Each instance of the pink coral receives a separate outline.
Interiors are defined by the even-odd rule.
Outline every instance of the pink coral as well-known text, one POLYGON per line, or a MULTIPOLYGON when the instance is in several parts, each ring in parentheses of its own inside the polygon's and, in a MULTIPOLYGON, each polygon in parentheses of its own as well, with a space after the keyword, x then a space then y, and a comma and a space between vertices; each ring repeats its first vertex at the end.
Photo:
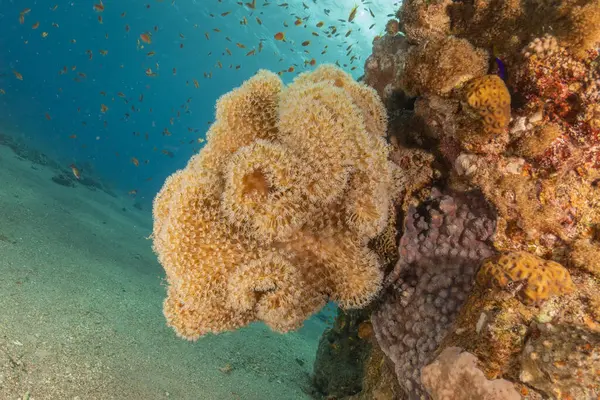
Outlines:
POLYGON ((521 397, 510 382, 504 379, 488 380, 483 373, 477 366, 477 357, 457 347, 447 347, 433 362, 422 369, 421 379, 428 392, 433 400, 519 400, 521 397))

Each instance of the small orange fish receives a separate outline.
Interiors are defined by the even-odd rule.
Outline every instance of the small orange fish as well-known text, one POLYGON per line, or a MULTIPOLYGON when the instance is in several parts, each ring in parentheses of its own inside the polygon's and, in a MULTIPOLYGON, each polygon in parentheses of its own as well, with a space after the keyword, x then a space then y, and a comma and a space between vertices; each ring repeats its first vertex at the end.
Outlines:
POLYGON ((181 39, 185 39, 185 36, 181 33, 179 33, 179 35, 181 39))
POLYGON ((94 4, 93 6, 93 10, 100 13, 103 12, 105 7, 104 6, 101 0, 98 4, 94 4))
POLYGON ((47 32, 42 32, 41 36, 43 37, 41 38, 45 38, 49 35, 48 34, 47 32))
POLYGON ((138 191, 135 189, 131 190, 128 193, 128 195, 132 195, 133 196, 137 195, 138 191))
POLYGON ((255 54, 255 49, 254 49, 250 51, 245 55, 247 56, 251 56, 255 54))
POLYGON ((351 11, 348 18, 348 22, 352 22, 355 18, 357 13, 358 7, 358 5, 355 5, 351 10, 351 11))
POLYGON ((126 12, 122 12, 124 13, 121 13, 120 17, 121 15, 121 18, 124 18, 126 16, 126 12))
POLYGON ((237 44, 236 42, 236 46, 239 48, 246 48, 246 46, 238 42, 237 44))
POLYGON ((193 79, 193 81, 195 88, 199 88, 199 84, 197 80, 195 79, 193 79))
POLYGON ((316 26, 317 27, 319 28, 323 26, 325 24, 323 23, 325 22, 321 21, 317 23, 316 26))
POLYGON ((255 9, 256 5, 256 0, 252 0, 252 2, 250 3, 245 3, 246 6, 251 9, 255 9))
POLYGON ((25 15, 31 12, 31 8, 26 8, 19 14, 24 15, 25 15))
POLYGON ((51 120, 51 115, 50 117, 49 113, 45 113, 45 117, 47 120, 51 120))
POLYGON ((155 77, 157 74, 154 72, 153 72, 151 68, 147 68, 145 72, 147 76, 151 77, 155 77))
POLYGON ((352 30, 350 28, 350 31, 349 29, 345 35, 345 37, 347 37, 351 34, 352 30))
POLYGON ((81 179, 81 175, 80 170, 74 165, 76 164, 72 164, 69 166, 71 169, 73 174, 77 180, 79 180, 81 179))
POLYGON ((155 55, 155 52, 153 51, 151 51, 146 54, 148 55, 146 56, 151 57, 155 55))
POLYGON ((102 56, 106 56, 108 54, 108 50, 100 50, 99 52, 102 56))
POLYGON ((39 21, 37 22, 32 25, 32 29, 36 29, 38 28, 40 24, 39 21))
POLYGON ((55 6, 51 8, 51 11, 55 11, 58 7, 58 5, 53 5, 55 6))
POLYGON ((302 24, 302 20, 300 19, 296 19, 294 23, 294 25, 298 26, 302 24))
POLYGON ((283 32, 277 32, 274 36, 275 40, 280 41, 281 41, 285 40, 285 36, 283 32))
POLYGON ((98 18, 98 22, 101 24, 103 24, 103 19, 101 15, 99 15, 98 18))
POLYGON ((210 38, 208 32, 204 32, 206 33, 204 34, 207 40, 211 39, 210 38))
POLYGON ((23 80, 23 76, 18 72, 14 70, 13 71, 14 76, 15 74, 16 79, 23 81, 21 80, 23 80))
POLYGON ((288 68, 288 72, 294 72, 295 68, 292 66, 291 66, 288 68))
POLYGON ((316 60, 314 58, 310 60, 309 63, 312 67, 313 66, 316 64, 316 60))
POLYGON ((304 41, 303 43, 302 41, 302 46, 308 46, 310 43, 310 41, 304 41))
POLYGON ((25 15, 21 14, 19 16, 19 22, 20 24, 24 24, 25 21, 24 16, 25 15))
POLYGON ((121 92, 118 92, 117 95, 118 97, 123 98, 125 97, 125 94, 121 92))
POLYGON ((106 113, 107 112, 109 108, 106 105, 102 104, 101 105, 101 111, 102 113, 106 113))
POLYGON ((69 136, 69 138, 74 139, 78 138, 77 137, 77 135, 75 134, 73 134, 69 136))
POLYGON ((152 42, 151 33, 148 32, 140 34, 140 39, 144 42, 148 44, 151 44, 152 42))
POLYGON ((262 22, 260 18, 256 17, 256 20, 259 25, 262 25, 262 22))
POLYGON ((229 13, 230 15, 230 11, 222 13, 221 12, 221 16, 224 17, 228 15, 229 13))
POLYGON ((5 95, 6 93, 4 89, 0 89, 0 95, 5 95))
POLYGON ((132 156, 131 161, 137 168, 139 165, 139 161, 136 157, 133 157, 132 156))

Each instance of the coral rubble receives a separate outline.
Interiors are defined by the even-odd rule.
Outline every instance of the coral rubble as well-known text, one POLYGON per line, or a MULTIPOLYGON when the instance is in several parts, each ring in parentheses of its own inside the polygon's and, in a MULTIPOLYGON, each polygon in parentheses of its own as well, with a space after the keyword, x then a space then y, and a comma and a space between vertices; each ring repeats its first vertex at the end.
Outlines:
POLYGON ((311 73, 302 74, 286 88, 276 74, 263 71, 217 101, 216 120, 208 132, 206 146, 190 160, 186 168, 169 177, 154 202, 154 248, 166 272, 169 287, 163 310, 168 322, 182 338, 195 339, 205 334, 235 329, 256 320, 265 321, 272 329, 283 332, 298 328, 304 320, 331 299, 344 308, 361 308, 379 292, 382 279, 381 261, 367 244, 385 229, 390 218, 394 167, 388 160, 388 146, 384 140, 387 119, 384 108, 373 89, 353 81, 349 75, 332 66, 321 66, 311 73))

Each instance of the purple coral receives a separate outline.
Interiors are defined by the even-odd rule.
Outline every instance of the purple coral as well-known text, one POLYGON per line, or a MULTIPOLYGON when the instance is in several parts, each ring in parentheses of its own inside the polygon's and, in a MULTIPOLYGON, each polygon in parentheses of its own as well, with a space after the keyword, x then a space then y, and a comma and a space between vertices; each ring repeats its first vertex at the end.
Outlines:
POLYGON ((399 382, 412 400, 426 395, 420 380, 420 369, 432 360, 434 352, 446 334, 472 287, 474 275, 480 262, 494 253, 488 242, 496 229, 494 216, 481 196, 475 193, 463 194, 445 194, 433 188, 431 198, 417 207, 411 206, 406 214, 404 230, 399 249, 400 258, 394 270, 388 277, 388 287, 383 297, 383 302, 373 314, 372 321, 378 342, 388 357, 392 359, 399 382))

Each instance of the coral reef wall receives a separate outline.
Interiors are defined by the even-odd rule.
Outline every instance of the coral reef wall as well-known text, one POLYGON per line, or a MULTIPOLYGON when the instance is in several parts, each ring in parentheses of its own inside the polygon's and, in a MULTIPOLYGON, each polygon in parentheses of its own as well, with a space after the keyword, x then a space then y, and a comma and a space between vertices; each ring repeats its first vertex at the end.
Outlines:
POLYGON ((420 383, 420 369, 433 359, 434 354, 471 290, 476 269, 481 261, 494 253, 488 242, 494 231, 494 219, 485 202, 475 194, 443 194, 435 188, 430 197, 417 208, 410 206, 407 212, 399 250, 400 258, 394 269, 387 277, 389 285, 385 293, 385 300, 373 314, 372 319, 378 342, 386 354, 394 363, 397 376, 406 391, 414 396, 423 395, 420 383))
POLYGON ((263 71, 217 101, 216 120, 208 132, 206 146, 189 161, 188 165, 168 178, 154 202, 154 249, 167 274, 168 296, 164 303, 164 313, 169 324, 183 338, 196 339, 202 335, 236 329, 256 320, 263 321, 276 331, 285 332, 300 327, 302 322, 331 299, 344 308, 359 308, 367 304, 380 290, 382 279, 381 260, 367 245, 385 230, 393 216, 391 204, 396 167, 388 159, 388 146, 385 140, 387 119, 384 106, 373 89, 353 81, 351 76, 333 66, 321 66, 312 72, 300 75, 286 88, 276 74, 263 71))
POLYGON ((390 156, 405 175, 416 178, 402 183, 396 203, 401 238, 398 248, 398 261, 385 278, 382 294, 371 318, 378 345, 394 363, 398 381, 407 399, 494 398, 559 399, 597 399, 600 394, 600 377, 595 359, 600 321, 600 41, 600 0, 569 0, 560 2, 518 1, 405 0, 385 35, 375 39, 372 55, 366 60, 364 81, 379 92, 390 117, 388 138, 393 147, 390 156), (465 398, 459 383, 468 380, 482 392, 465 398), (461 377, 451 370, 459 364, 474 370, 461 377), (435 382, 436 375, 456 383, 435 382), (506 391, 506 398, 493 394, 496 389, 506 391), (543 349, 541 343, 556 343, 552 349, 543 349))

